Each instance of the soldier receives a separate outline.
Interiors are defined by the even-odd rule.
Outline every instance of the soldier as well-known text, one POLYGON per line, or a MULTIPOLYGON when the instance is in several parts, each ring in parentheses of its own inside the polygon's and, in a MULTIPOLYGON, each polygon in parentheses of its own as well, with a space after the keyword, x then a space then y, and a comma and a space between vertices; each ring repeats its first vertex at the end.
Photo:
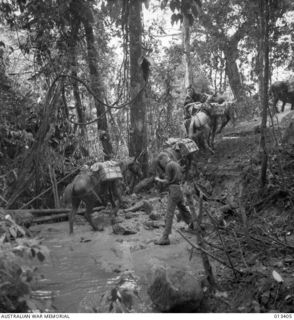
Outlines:
POLYGON ((169 235, 171 232, 173 220, 174 215, 176 207, 178 207, 182 219, 190 226, 192 226, 192 220, 191 215, 189 209, 185 206, 183 193, 180 184, 182 180, 182 170, 180 166, 176 161, 172 161, 166 153, 161 152, 158 157, 159 165, 164 169, 166 177, 164 180, 156 176, 155 181, 163 183, 168 184, 169 188, 168 206, 165 221, 165 228, 162 236, 159 240, 155 240, 155 244, 160 245, 170 245, 169 235))
POLYGON ((193 103, 197 102, 202 103, 206 101, 207 97, 207 95, 195 91, 191 85, 190 84, 187 88, 187 94, 185 98, 184 105, 184 119, 190 119, 191 117, 191 113, 189 109, 189 108, 191 105, 191 103, 193 103))

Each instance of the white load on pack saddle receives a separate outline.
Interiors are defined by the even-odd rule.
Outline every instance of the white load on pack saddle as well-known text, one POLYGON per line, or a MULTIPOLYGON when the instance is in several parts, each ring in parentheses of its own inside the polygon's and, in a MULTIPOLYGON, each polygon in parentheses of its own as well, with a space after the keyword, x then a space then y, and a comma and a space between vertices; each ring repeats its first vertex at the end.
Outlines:
POLYGON ((165 143, 166 146, 178 151, 180 151, 180 152, 183 157, 195 152, 199 150, 199 149, 196 143, 192 139, 186 138, 169 138, 165 143))
POLYGON ((198 102, 194 102, 187 104, 185 107, 185 108, 188 112, 190 115, 191 116, 192 116, 198 112, 201 108, 203 104, 204 103, 198 102))
POLYGON ((110 161, 101 162, 97 162, 92 165, 90 169, 95 174, 99 177, 101 181, 109 181, 117 179, 121 179, 123 178, 122 174, 121 169, 118 162, 110 160, 110 161))

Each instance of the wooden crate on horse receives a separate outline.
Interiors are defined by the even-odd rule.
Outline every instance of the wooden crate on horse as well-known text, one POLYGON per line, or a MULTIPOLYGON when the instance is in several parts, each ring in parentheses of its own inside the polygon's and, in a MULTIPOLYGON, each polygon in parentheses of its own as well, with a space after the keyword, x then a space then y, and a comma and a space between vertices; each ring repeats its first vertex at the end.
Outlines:
POLYGON ((196 143, 192 139, 186 138, 171 138, 166 141, 165 145, 169 147, 163 150, 168 153, 172 159, 178 161, 181 166, 185 168, 184 169, 186 176, 187 177, 192 165, 194 155, 199 149, 196 143))
POLYGON ((185 156, 191 153, 198 151, 199 149, 196 143, 192 139, 188 138, 169 138, 165 143, 165 145, 163 146, 169 147, 180 152, 182 156, 185 156))
POLYGON ((177 143, 180 149, 182 156, 188 156, 188 155, 198 151, 199 149, 196 143, 192 139, 186 138, 181 138, 177 143))
POLYGON ((96 173, 101 181, 109 181, 117 179, 121 179, 123 178, 120 166, 118 162, 112 161, 108 161, 104 162, 98 162, 91 166, 91 171, 95 173, 96 173))

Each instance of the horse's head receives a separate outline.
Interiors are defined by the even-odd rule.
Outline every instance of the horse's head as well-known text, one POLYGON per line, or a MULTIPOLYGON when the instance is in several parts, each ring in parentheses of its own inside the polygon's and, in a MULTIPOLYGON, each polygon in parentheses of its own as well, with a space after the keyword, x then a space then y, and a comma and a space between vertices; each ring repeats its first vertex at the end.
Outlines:
POLYGON ((141 165, 137 158, 134 159, 129 163, 128 168, 133 174, 139 178, 142 178, 143 177, 143 173, 142 170, 141 165))
POLYGON ((211 94, 213 95, 208 95, 206 101, 207 103, 214 102, 216 102, 214 100, 215 94, 211 94))
POLYGON ((202 104, 201 111, 202 111, 207 114, 207 116, 211 117, 213 112, 213 106, 210 102, 209 104, 206 100, 206 102, 202 104))
POLYGON ((195 94, 195 90, 194 89, 191 85, 187 87, 186 92, 187 96, 192 97, 193 97, 193 95, 195 94))
POLYGON ((223 103, 226 99, 225 95, 223 94, 216 93, 214 94, 213 94, 209 96, 208 97, 206 101, 206 102, 211 103, 219 103, 219 104, 223 103))
POLYGON ((192 103, 191 103, 188 109, 191 116, 195 115, 199 110, 200 107, 202 103, 200 102, 194 102, 192 103))

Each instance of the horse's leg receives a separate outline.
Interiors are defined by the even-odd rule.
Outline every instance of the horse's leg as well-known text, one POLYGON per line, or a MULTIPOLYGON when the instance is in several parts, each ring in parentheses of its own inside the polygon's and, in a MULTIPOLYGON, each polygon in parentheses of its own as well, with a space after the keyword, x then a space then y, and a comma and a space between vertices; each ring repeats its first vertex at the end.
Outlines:
POLYGON ((210 125, 209 127, 208 125, 203 127, 203 135, 205 148, 209 150, 213 155, 214 153, 212 146, 211 147, 209 139, 210 137, 210 125))
POLYGON ((72 209, 69 213, 69 233, 72 234, 73 232, 73 227, 75 216, 79 207, 80 201, 80 199, 72 199, 72 209))
POLYGON ((121 196, 118 191, 116 184, 116 181, 111 181, 108 188, 109 188, 109 193, 110 201, 112 206, 111 221, 113 224, 115 217, 116 217, 122 202, 122 200, 121 196), (118 200, 116 205, 115 199, 119 199, 118 200))
POLYGON ((215 131, 213 128, 210 130, 209 143, 210 147, 211 145, 211 148, 214 148, 215 131))
POLYGON ((217 132, 217 133, 221 133, 222 130, 227 124, 230 120, 230 116, 228 115, 226 115, 225 118, 224 122, 223 120, 220 127, 218 131, 217 132))
POLYGON ((191 119, 186 119, 184 123, 184 124, 186 131, 186 136, 189 136, 189 130, 191 119))
POLYGON ((194 130, 195 130, 194 118, 191 118, 189 125, 188 132, 188 137, 193 140, 196 138, 193 139, 193 138, 195 134, 194 130))
POLYGON ((130 188, 130 194, 132 194, 135 186, 135 178, 133 174, 131 175, 130 188))
POLYGON ((102 226, 98 226, 94 224, 92 217, 92 213, 94 206, 94 201, 92 199, 89 199, 85 200, 86 205, 86 209, 85 216, 86 219, 92 227, 94 231, 103 231, 103 224, 102 226))
POLYGON ((120 187, 119 182, 119 180, 115 180, 117 181, 114 181, 113 188, 113 195, 114 199, 118 199, 117 204, 118 209, 120 208, 123 203, 123 201, 120 187))
POLYGON ((283 101, 283 104, 281 108, 281 112, 284 112, 285 104, 286 106, 286 101, 283 101))
POLYGON ((186 178, 185 180, 187 181, 189 177, 189 174, 191 170, 191 166, 192 162, 191 154, 188 154, 185 158, 185 178, 186 178))
POLYGON ((217 116, 213 116, 211 120, 211 123, 209 133, 210 137, 209 138, 210 145, 211 145, 213 149, 214 145, 214 141, 216 133, 217 125, 217 116))
POLYGON ((279 113, 279 111, 277 107, 277 104, 279 100, 279 98, 275 98, 273 104, 273 110, 275 113, 279 113))
POLYGON ((196 152, 193 153, 189 155, 190 159, 190 163, 191 171, 193 177, 198 177, 199 171, 198 173, 197 163, 197 159, 196 152))

